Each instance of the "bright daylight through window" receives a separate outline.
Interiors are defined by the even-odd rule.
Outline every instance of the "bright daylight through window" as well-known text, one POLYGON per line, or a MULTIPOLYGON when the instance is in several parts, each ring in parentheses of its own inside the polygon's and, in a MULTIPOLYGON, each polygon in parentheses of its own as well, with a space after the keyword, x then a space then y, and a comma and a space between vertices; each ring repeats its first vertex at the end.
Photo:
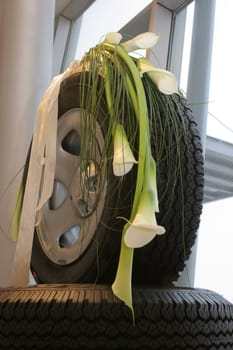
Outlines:
MULTIPOLYGON (((207 137, 205 155, 205 200, 199 233, 195 277, 195 287, 200 287, 215 290, 233 302, 233 288, 230 276, 233 270, 233 264, 231 248, 233 241, 232 235, 233 233, 231 219, 233 204, 233 122, 231 111, 231 81, 233 74, 232 64, 233 58, 233 51, 230 44, 231 40, 231 25, 233 8, 233 4, 231 0, 216 0, 216 6, 213 47, 211 69, 210 92, 208 101, 200 101, 200 103, 208 103, 207 137)), ((187 87, 189 59, 191 44, 192 28, 195 2, 191 2, 187 10, 186 25, 181 77, 181 90, 186 91, 187 87)))

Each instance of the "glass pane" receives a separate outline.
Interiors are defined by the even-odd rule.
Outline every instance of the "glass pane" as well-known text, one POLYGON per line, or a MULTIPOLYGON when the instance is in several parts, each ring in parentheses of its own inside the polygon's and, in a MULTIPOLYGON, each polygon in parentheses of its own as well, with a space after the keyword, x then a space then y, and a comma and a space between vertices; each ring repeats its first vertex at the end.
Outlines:
MULTIPOLYGON (((231 250, 233 243, 233 233, 231 219, 233 207, 233 121, 231 109, 231 101, 232 97, 231 86, 231 79, 233 79, 233 70, 232 66, 233 58, 233 51, 231 48, 231 33, 233 6, 232 0, 216 0, 216 8, 214 32, 209 99, 204 102, 208 104, 208 112, 207 135, 205 154, 205 193, 203 211, 198 237, 195 278, 195 287, 206 288, 214 290, 225 296, 229 300, 233 301, 233 288, 231 278, 233 267, 233 262, 231 250)), ((192 36, 195 1, 186 8, 186 18, 183 53, 181 67, 180 87, 185 94, 187 87, 192 36)), ((189 266, 191 271, 194 267, 189 266)))
POLYGON ((151 3, 151 0, 143 0, 137 1, 132 4, 132 0, 122 0, 112 1, 102 0, 98 0, 93 3, 85 12, 82 18, 82 23, 78 43, 77 45, 76 58, 80 59, 83 55, 90 47, 94 46, 103 39, 104 35, 109 32, 119 31, 123 27, 151 3))
POLYGON ((207 135, 224 140, 233 144, 233 120, 231 110, 232 89, 233 69, 233 51, 231 47, 232 35, 232 18, 233 4, 232 0, 216 0, 216 10, 215 25, 213 49, 212 64, 209 105, 209 114, 207 130, 207 135))
POLYGON ((182 92, 186 95, 188 78, 189 62, 190 58, 191 44, 192 36, 193 24, 194 10, 195 6, 195 2, 192 2, 191 4, 187 6, 185 31, 184 41, 183 54, 181 67, 182 67, 181 71, 180 84, 180 88, 182 92))
POLYGON ((195 279, 195 287, 205 288, 216 291, 232 302, 233 302, 233 291, 232 276, 233 266, 232 251, 233 241, 232 220, 233 198, 229 198, 227 199, 221 200, 205 204, 202 217, 198 241, 197 257, 195 279))
POLYGON ((233 79, 233 70, 232 66, 233 56, 233 52, 230 48, 231 36, 231 28, 233 5, 232 0, 216 0, 216 9, 214 35, 210 88, 207 130, 207 145, 205 163, 206 170, 205 181, 205 202, 201 223, 198 243, 196 273, 195 278, 195 286, 208 288, 216 291, 223 295, 231 301, 233 301, 233 287, 231 279, 233 268, 232 250, 233 240, 232 219, 231 221, 233 206, 233 120, 231 110, 231 102, 232 96, 231 79, 233 79))

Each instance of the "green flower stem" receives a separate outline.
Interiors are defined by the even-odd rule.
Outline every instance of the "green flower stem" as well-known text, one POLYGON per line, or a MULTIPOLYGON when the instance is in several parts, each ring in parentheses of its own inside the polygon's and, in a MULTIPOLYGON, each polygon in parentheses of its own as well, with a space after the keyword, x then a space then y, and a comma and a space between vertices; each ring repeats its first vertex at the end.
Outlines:
MULTIPOLYGON (((119 297, 128 306, 132 313, 133 321, 135 321, 133 305, 132 304, 132 288, 131 290, 132 270, 134 249, 128 248, 125 244, 123 238, 121 241, 121 247, 118 267, 115 280, 112 286, 112 289, 115 295, 119 297)), ((113 109, 111 92, 110 83, 109 71, 107 65, 104 65, 103 69, 104 73, 105 88, 106 100, 108 108, 111 120, 112 118, 112 111, 113 109)), ((136 94, 133 88, 131 91, 131 96, 133 96, 133 100, 136 105, 137 101, 136 94)), ((122 237, 124 237, 125 231, 128 226, 126 224, 122 233, 122 237)), ((112 128, 112 135, 113 133, 113 126, 112 128)), ((132 82, 129 80, 130 84, 132 82)))
POLYGON ((148 150, 150 150, 149 139, 149 126, 147 114, 147 109, 146 98, 143 85, 139 73, 137 66, 135 64, 124 48, 118 45, 117 46, 106 42, 102 43, 102 44, 106 50, 118 54, 121 59, 125 62, 132 76, 135 87, 136 93, 132 92, 134 88, 129 82, 130 78, 128 81, 129 93, 130 93, 132 102, 134 106, 136 116, 138 120, 139 126, 139 160, 135 193, 131 215, 131 220, 135 216, 137 209, 140 196, 142 190, 145 185, 149 180, 149 166, 150 158, 148 155, 148 150))
MULTIPOLYGON (((133 78, 133 83, 129 77, 127 77, 127 86, 139 125, 139 159, 136 186, 130 220, 131 222, 136 214, 142 190, 149 185, 150 179, 150 161, 151 153, 149 135, 149 124, 147 110, 146 98, 143 85, 137 67, 124 48, 107 43, 103 43, 104 48, 108 51, 118 54, 121 59, 125 62, 133 78)), ((127 306, 131 309, 133 317, 134 318, 132 299, 132 290, 131 286, 133 257, 134 249, 127 247, 124 242, 125 233, 130 224, 126 223, 124 227, 122 235, 121 248, 117 272, 112 288, 114 294, 124 301, 127 306)))
MULTIPOLYGON (((115 83, 111 81, 112 77, 109 70, 108 63, 105 59, 110 60, 116 67, 116 73, 121 65, 120 60, 127 66, 128 73, 124 72, 124 79, 126 86, 139 126, 139 133, 138 166, 136 184, 132 209, 129 222, 124 225, 122 235, 121 248, 117 272, 112 288, 115 295, 125 302, 125 303, 133 312, 131 282, 134 249, 127 247, 124 242, 125 233, 136 215, 138 208, 142 191, 151 187, 150 178, 150 168, 151 152, 149 126, 146 98, 143 84, 137 66, 132 58, 128 54, 125 49, 121 46, 104 42, 95 48, 94 56, 101 56, 97 63, 104 77, 104 86, 110 119, 110 130, 113 136, 115 125, 117 119, 114 114, 116 109, 113 104, 114 104, 111 87, 115 83)), ((89 54, 86 55, 88 60, 89 54)), ((94 64, 91 61, 90 65, 94 64)))
MULTIPOLYGON (((142 188, 145 189, 149 189, 150 187, 150 181, 149 177, 150 169, 150 161, 152 156, 151 153, 150 139, 149 136, 150 135, 149 130, 149 126, 148 117, 147 120, 147 129, 142 131, 139 129, 142 135, 144 132, 144 135, 147 145, 146 145, 145 162, 144 176, 142 188)), ((141 116, 137 115, 137 111, 139 111, 138 101, 137 100, 137 96, 133 85, 128 75, 127 74, 126 79, 128 89, 137 117, 140 123, 140 118, 146 118, 145 115, 141 116)), ((144 92, 144 87, 143 90, 144 92)))
POLYGON ((21 181, 16 200, 16 202, 13 215, 12 225, 13 237, 13 241, 17 241, 19 229, 21 213, 22 209, 23 199, 23 185, 21 181))
POLYGON ((104 83, 106 99, 107 104, 110 118, 110 124, 112 136, 114 136, 115 125, 113 115, 113 106, 111 90, 110 78, 108 66, 107 64, 104 64, 103 68, 104 76, 104 83))
POLYGON ((112 286, 113 293, 127 305, 131 311, 134 319, 134 312, 132 302, 132 290, 131 286, 133 261, 134 249, 127 247, 124 241, 124 237, 128 223, 124 227, 122 235, 120 255, 118 265, 116 276, 112 286))

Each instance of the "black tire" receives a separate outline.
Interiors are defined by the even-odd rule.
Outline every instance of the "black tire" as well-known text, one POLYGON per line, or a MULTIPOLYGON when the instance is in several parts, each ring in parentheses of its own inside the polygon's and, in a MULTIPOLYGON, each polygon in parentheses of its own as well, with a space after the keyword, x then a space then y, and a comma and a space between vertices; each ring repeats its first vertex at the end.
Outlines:
MULTIPOLYGON (((196 124, 191 111, 183 98, 176 96, 165 96, 156 90, 159 112, 163 115, 164 105, 173 106, 176 112, 172 117, 176 117, 179 127, 179 142, 181 146, 180 156, 180 179, 175 182, 170 170, 177 156, 175 134, 173 135, 159 122, 151 123, 152 137, 152 152, 158 164, 158 188, 160 200, 160 213, 157 220, 166 228, 167 234, 158 237, 144 248, 135 250, 135 257, 133 278, 135 282, 162 285, 176 280, 180 271, 184 268, 185 261, 188 257, 193 244, 199 223, 202 205, 203 187, 203 163, 201 143, 196 124), (168 157, 164 142, 159 142, 162 138, 168 142, 174 136, 174 140, 170 145, 171 153, 168 157)), ((136 168, 122 180, 119 195, 116 177, 113 176, 110 165, 107 175, 107 189, 103 211, 93 236, 85 250, 74 259, 64 263, 62 259, 51 259, 45 245, 44 249, 39 238, 38 228, 35 232, 31 264, 33 275, 39 283, 92 283, 98 280, 99 283, 111 283, 114 279, 117 267, 120 247, 121 231, 125 222, 115 218, 120 216, 129 217, 132 200, 132 189, 135 184, 135 174, 136 168)), ((80 76, 75 75, 65 80, 61 85, 59 97, 59 108, 58 117, 62 118, 68 112, 80 106, 79 90, 80 76)), ((104 119, 106 108, 103 96, 102 107, 99 118, 104 136, 104 119)))
POLYGON ((185 99, 179 95, 165 96, 157 91, 158 108, 163 116, 164 107, 169 99, 170 108, 174 108, 176 112, 172 117, 176 117, 177 128, 171 128, 167 132, 164 125, 156 124, 151 124, 151 130, 154 130, 152 141, 152 151, 154 158, 158 160, 158 190, 160 201, 160 213, 158 213, 158 222, 166 228, 166 234, 158 236, 148 245, 135 251, 133 279, 137 283, 155 283, 158 285, 169 284, 177 280, 179 274, 183 269, 187 260, 190 256, 191 250, 196 238, 196 233, 199 226, 202 209, 203 196, 204 176, 203 158, 201 140, 195 119, 185 99), (177 129, 180 148, 180 173, 176 180, 171 171, 171 167, 175 164, 178 150, 176 145, 177 129), (169 142, 172 152, 167 156, 166 148, 169 142), (159 145, 163 134, 163 146, 159 145))
MULTIPOLYGON (((120 247, 121 233, 123 222, 115 217, 130 212, 130 196, 128 178, 124 178, 119 188, 118 178, 113 176, 111 164, 108 166, 107 171, 102 180, 106 183, 101 188, 97 204, 93 211, 82 218, 75 207, 74 213, 70 211, 67 216, 63 215, 61 227, 72 225, 69 221, 69 214, 76 215, 81 225, 87 225, 83 229, 83 236, 72 246, 62 246, 61 242, 56 240, 57 245, 60 245, 54 255, 49 250, 50 241, 42 242, 50 235, 50 231, 43 230, 44 226, 40 231, 40 224, 36 227, 34 237, 31 262, 31 270, 36 281, 40 283, 72 283, 76 282, 87 283, 93 283, 98 280, 108 280, 110 275, 112 279, 113 277, 120 247), (90 236, 89 241, 85 244, 82 237, 89 234, 90 236), (119 191, 125 192, 125 196, 120 196, 119 191), (99 203, 102 197, 102 208, 100 209, 99 203), (106 184, 106 190, 103 188, 106 184), (112 259, 116 261, 111 262, 112 259)), ((58 139, 59 137, 59 122, 64 123, 67 117, 69 122, 69 113, 75 112, 75 117, 79 118, 79 111, 81 102, 80 93, 81 75, 78 73, 64 80, 61 85, 58 102, 58 139)), ((81 148, 79 139, 75 140, 76 136, 72 134, 72 129, 80 131, 81 127, 73 125, 73 120, 71 120, 72 127, 65 126, 68 130, 60 143, 63 153, 73 157, 74 161, 81 148), (71 135, 71 143, 65 136, 71 135)), ((105 136, 106 123, 107 115, 104 97, 102 97, 98 120, 101 137, 105 136)), ((46 216, 46 210, 55 215, 58 221, 59 217, 59 209, 62 207, 58 205, 58 213, 56 214, 57 208, 48 209, 49 203, 44 206, 46 216)), ((72 198, 72 191, 68 188, 68 200, 73 204, 75 201, 74 195, 72 198)), ((61 176, 56 169, 55 178, 61 176)), ((74 177, 78 176, 80 165, 74 177)), ((52 216, 52 226, 56 223, 52 216)), ((64 167, 68 166, 64 161, 64 167)), ((41 216, 43 221, 43 210, 41 216)))
POLYGON ((138 288, 134 290, 135 325, 133 325, 131 312, 125 305, 114 297, 109 287, 102 286, 74 285, 40 285, 36 287, 14 288, 0 289, 0 349, 47 349, 51 350, 56 349, 109 350, 132 349, 187 350, 208 349, 215 350, 225 349, 233 350, 233 305, 216 293, 207 290, 195 289, 158 289, 138 288))

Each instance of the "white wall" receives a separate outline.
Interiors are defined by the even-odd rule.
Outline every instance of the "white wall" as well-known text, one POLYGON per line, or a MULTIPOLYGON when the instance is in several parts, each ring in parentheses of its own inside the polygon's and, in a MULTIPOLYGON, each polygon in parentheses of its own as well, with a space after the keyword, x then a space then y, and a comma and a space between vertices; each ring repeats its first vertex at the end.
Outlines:
POLYGON ((0 123, 0 205, 0 285, 9 285, 13 261, 15 245, 12 239, 12 216, 21 176, 14 177, 24 165, 33 130, 37 107, 45 90, 51 81, 54 16, 55 5, 54 0, 19 0, 3 0, 2 5, 0 23, 0 123))

